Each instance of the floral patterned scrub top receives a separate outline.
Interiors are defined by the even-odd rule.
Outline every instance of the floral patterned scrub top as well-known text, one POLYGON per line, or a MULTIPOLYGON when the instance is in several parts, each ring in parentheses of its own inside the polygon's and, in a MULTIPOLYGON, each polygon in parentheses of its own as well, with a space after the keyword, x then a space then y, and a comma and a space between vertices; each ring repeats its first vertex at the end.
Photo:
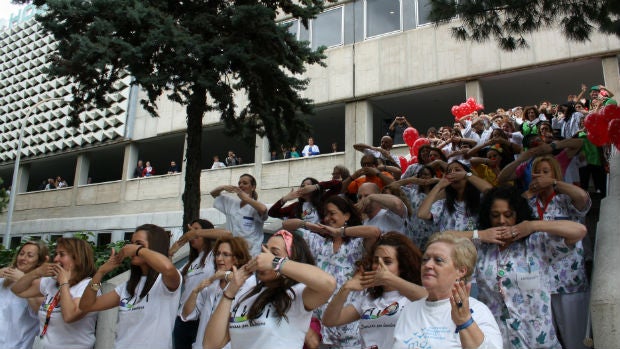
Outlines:
MULTIPOLYGON (((550 265, 549 271, 551 275, 552 280, 553 293, 564 294, 568 294, 580 292, 585 292, 589 289, 588 282, 586 275, 583 242, 579 240, 569 254, 550 265)), ((543 205, 533 196, 529 201, 530 206, 539 219, 539 208, 543 211, 543 220, 566 220, 583 222, 587 213, 591 207, 592 203, 589 196, 584 210, 579 210, 574 206, 570 197, 564 194, 558 194, 554 196, 545 210, 543 205)))
POLYGON ((563 238, 553 236, 543 232, 535 232, 526 238, 512 243, 502 252, 496 244, 478 243, 478 259, 475 272, 479 291, 478 299, 487 305, 495 317, 501 331, 505 348, 561 348, 552 323, 550 278, 548 272, 552 265, 568 255, 573 248, 566 245, 563 238))
POLYGON ((419 185, 410 185, 401 187, 406 194, 410 201, 412 209, 412 213, 407 220, 406 235, 423 251, 430 235, 438 231, 437 226, 434 221, 421 219, 417 216, 417 212, 421 204, 427 196, 427 194, 419 190, 419 185))
POLYGON ((455 210, 453 213, 449 213, 445 204, 446 199, 441 199, 434 202, 431 207, 432 220, 437 224, 439 231, 452 230, 458 230, 462 231, 473 230, 478 226, 478 215, 475 213, 471 213, 474 215, 468 215, 465 208, 465 201, 455 201, 455 210))
MULTIPOLYGON (((304 238, 308 244, 312 253, 316 260, 316 265, 324 271, 335 277, 337 284, 334 294, 338 291, 343 284, 354 275, 356 268, 355 262, 359 260, 363 257, 364 249, 364 239, 360 238, 351 238, 349 242, 341 245, 338 251, 334 253, 333 244, 333 240, 321 236, 303 229, 299 229, 303 234, 304 238)), ((321 332, 323 337, 323 343, 328 344, 335 348, 361 348, 358 326, 358 321, 356 321, 345 325, 336 327, 330 327, 322 326, 321 332)), ((327 303, 315 310, 315 314, 320 320, 327 305, 327 303)))

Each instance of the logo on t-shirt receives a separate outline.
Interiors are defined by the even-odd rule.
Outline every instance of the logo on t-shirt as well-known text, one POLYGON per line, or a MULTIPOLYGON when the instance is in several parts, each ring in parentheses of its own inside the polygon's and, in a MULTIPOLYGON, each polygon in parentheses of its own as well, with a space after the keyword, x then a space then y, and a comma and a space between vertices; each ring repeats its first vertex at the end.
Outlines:
POLYGON ((375 319, 379 318, 383 316, 391 316, 397 313, 399 308, 399 304, 398 302, 394 302, 390 304, 390 305, 383 309, 372 308, 368 309, 362 314, 361 319, 367 320, 370 319, 375 319))

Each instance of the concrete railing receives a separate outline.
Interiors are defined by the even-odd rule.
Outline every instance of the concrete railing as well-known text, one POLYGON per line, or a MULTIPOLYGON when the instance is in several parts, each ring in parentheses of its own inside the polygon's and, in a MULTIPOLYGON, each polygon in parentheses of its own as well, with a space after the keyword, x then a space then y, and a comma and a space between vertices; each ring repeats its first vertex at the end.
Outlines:
POLYGON ((619 286, 620 274, 620 253, 620 196, 620 153, 614 148, 610 161, 610 168, 608 190, 607 196, 601 201, 599 221, 597 227, 590 305, 594 343, 596 348, 620 348, 620 290, 619 286))

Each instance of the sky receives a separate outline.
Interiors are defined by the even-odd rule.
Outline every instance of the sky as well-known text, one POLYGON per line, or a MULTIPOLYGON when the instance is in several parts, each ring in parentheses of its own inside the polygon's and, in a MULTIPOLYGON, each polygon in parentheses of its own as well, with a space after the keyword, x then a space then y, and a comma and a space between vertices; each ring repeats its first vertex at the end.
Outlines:
POLYGON ((0 0, 0 27, 4 26, 8 21, 8 18, 9 20, 11 14, 14 13, 18 12, 21 7, 23 7, 23 5, 13 5, 10 0, 0 0))

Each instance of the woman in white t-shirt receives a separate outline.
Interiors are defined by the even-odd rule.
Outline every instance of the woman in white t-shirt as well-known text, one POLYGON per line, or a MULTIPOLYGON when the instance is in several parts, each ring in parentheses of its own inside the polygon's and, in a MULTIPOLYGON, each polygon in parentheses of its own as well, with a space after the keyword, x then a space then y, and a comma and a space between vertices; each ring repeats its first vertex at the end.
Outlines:
MULTIPOLYGON (((197 335, 192 347, 196 349, 202 349, 204 330, 209 319, 228 283, 233 266, 238 268, 248 263, 251 258, 247 243, 242 237, 224 237, 217 240, 214 247, 214 252, 215 259, 212 264, 217 270, 214 274, 204 278, 199 284, 189 290, 189 295, 181 310, 181 319, 184 321, 194 321, 199 322, 197 335)), ((256 284, 255 277, 250 278, 254 280, 252 286, 249 278, 245 285, 253 288, 256 284)), ((180 348, 175 345, 175 349, 180 348)))
POLYGON ((45 263, 16 281, 12 289, 14 293, 21 297, 27 298, 34 297, 45 297, 39 311, 41 347, 45 349, 59 349, 63 348, 82 349, 93 348, 95 340, 96 313, 89 314, 78 307, 82 293, 89 283, 91 277, 95 271, 94 253, 91 245, 85 240, 74 238, 59 238, 56 242, 56 255, 53 263, 45 263))
POLYGON ((47 244, 40 240, 30 240, 23 244, 17 251, 10 266, 5 268, 0 268, 0 310, 0 348, 28 349, 31 348, 37 333, 39 321, 37 315, 37 311, 43 301, 43 297, 34 297, 26 299, 18 297, 11 291, 10 287, 25 274, 33 270, 49 259, 47 244))
POLYGON ((420 286, 421 282, 420 276, 421 252, 411 241, 408 237, 398 232, 393 231, 382 235, 372 247, 369 253, 361 264, 362 269, 358 270, 354 277, 347 281, 331 300, 324 313, 322 319, 324 326, 338 326, 359 320, 359 326, 362 348, 369 348, 373 346, 380 348, 387 348, 392 339, 394 327, 403 309, 411 302, 426 296, 427 294, 424 288, 420 286), (351 292, 355 293, 349 298, 351 292))
POLYGON ((239 177, 238 186, 227 185, 219 186, 214 189, 210 192, 211 196, 215 198, 214 208, 225 214, 227 218, 226 223, 226 229, 231 232, 233 236, 240 236, 246 239, 250 248, 250 252, 254 256, 260 253, 263 239, 263 224, 268 217, 267 212, 267 207, 262 203, 258 201, 258 195, 256 192, 256 179, 249 174, 244 174, 239 177), (226 195, 220 195, 224 191, 237 194, 237 197, 226 195))
POLYGON ((212 250, 215 240, 207 237, 202 237, 199 232, 203 230, 209 231, 214 228, 213 224, 207 220, 201 219, 197 219, 189 224, 187 232, 173 244, 169 251, 169 256, 172 257, 177 250, 185 244, 189 242, 189 254, 188 261, 180 270, 183 280, 183 288, 179 308, 174 326, 173 336, 174 348, 179 349, 191 348, 196 338, 199 324, 198 319, 186 320, 185 322, 181 317, 181 310, 194 289, 201 281, 210 277, 214 274, 215 270, 214 263, 214 256, 212 250))
POLYGON ((132 236, 131 243, 124 246, 117 255, 114 251, 107 262, 100 266, 83 295, 79 305, 83 311, 88 312, 105 310, 118 307, 115 347, 119 349, 124 348, 146 348, 151 349, 172 347, 172 332, 179 302, 181 287, 181 274, 168 259, 169 235, 162 227, 151 224, 146 224, 138 227, 132 236), (96 290, 100 289, 103 276, 118 267, 125 258, 131 258, 131 266, 129 280, 102 296, 97 297, 96 290))
POLYGON ((314 259, 303 237, 281 229, 269 239, 262 253, 240 269, 234 267, 230 283, 225 291, 206 328, 202 347, 207 349, 224 347, 229 340, 233 349, 240 348, 248 349, 255 348, 289 349, 302 348, 305 336, 309 328, 313 310, 327 301, 335 288, 336 282, 334 278, 314 265, 314 259), (239 290, 249 276, 256 271, 260 283, 248 292, 241 294, 239 290))
POLYGON ((411 303, 405 308, 397 322, 392 339, 386 347, 395 349, 414 348, 442 349, 463 348, 498 349, 503 348, 502 337, 497 324, 491 312, 484 304, 469 296, 469 288, 465 283, 470 279, 476 264, 477 253, 476 248, 470 240, 451 233, 437 233, 430 237, 422 259, 421 275, 422 283, 428 293, 427 297, 411 303))

